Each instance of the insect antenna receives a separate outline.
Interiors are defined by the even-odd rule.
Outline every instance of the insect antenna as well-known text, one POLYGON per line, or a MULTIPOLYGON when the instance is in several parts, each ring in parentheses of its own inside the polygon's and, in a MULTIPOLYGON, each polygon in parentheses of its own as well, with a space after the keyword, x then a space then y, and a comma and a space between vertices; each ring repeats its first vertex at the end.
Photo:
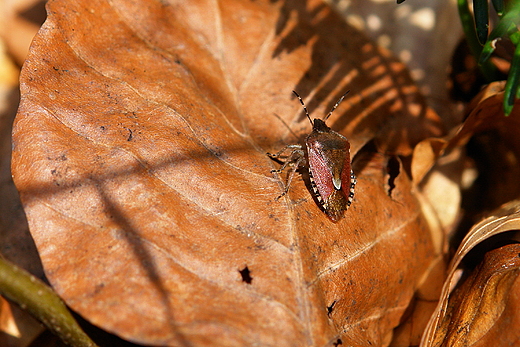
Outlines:
POLYGON ((349 90, 345 92, 336 103, 331 110, 323 120, 324 121, 325 121, 330 117, 333 112, 343 100, 346 95, 351 91, 349 90))
POLYGON ((293 92, 297 98, 298 98, 300 102, 303 107, 307 117, 312 125, 313 125, 313 122, 303 101, 299 94, 295 91, 293 89, 293 92))

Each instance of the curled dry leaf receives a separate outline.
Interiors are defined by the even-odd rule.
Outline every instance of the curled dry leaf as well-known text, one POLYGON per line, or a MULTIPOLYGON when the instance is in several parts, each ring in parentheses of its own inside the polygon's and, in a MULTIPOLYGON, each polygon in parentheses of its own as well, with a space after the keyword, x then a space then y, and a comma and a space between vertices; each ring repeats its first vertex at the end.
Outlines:
POLYGON ((54 1, 48 4, 49 17, 34 42, 21 76, 22 101, 14 128, 13 173, 49 281, 69 306, 93 323, 124 338, 144 344, 267 346, 381 345, 387 343, 434 256, 431 237, 401 161, 375 152, 407 155, 419 140, 441 134, 438 118, 425 105, 402 65, 345 24, 321 1, 196 1, 144 2, 112 1, 54 1), (310 132, 310 126, 291 90, 300 92, 313 116, 322 117, 348 88, 352 91, 327 123, 350 139, 355 157, 353 165, 358 181, 354 202, 343 220, 335 224, 320 210, 299 174, 285 198, 275 201, 283 188, 283 178, 269 172, 277 165, 265 155, 310 132), (387 168, 391 160, 395 168, 389 176, 387 168))
MULTIPOLYGON (((461 190, 472 184, 479 187, 477 194, 472 201, 477 214, 520 196, 520 184, 518 178, 520 174, 520 144, 518 134, 520 130, 520 114, 518 106, 508 118, 501 113, 504 83, 500 82, 491 84, 480 93, 469 107, 468 116, 464 123, 442 138, 435 137, 423 140, 414 149, 411 165, 413 183, 416 188, 416 196, 419 200, 425 217, 434 236, 434 243, 439 255, 446 252, 447 240, 454 227, 460 220, 461 190), (468 141, 479 136, 493 136, 488 153, 478 152, 475 158, 486 164, 476 167, 466 154, 468 141)), ((408 339, 411 345, 418 344, 413 341, 416 329, 424 315, 417 315, 416 311, 407 324, 409 327, 402 326, 398 333, 401 337, 401 341, 408 339)), ((421 287, 417 292, 418 305, 427 306, 438 299, 431 295, 423 295, 421 287)), ((487 239, 487 234, 481 239, 473 240, 471 247, 487 239)), ((424 285, 431 286, 437 281, 429 281, 424 285)), ((448 282, 453 282, 453 272, 448 278, 448 282)), ((434 323, 430 322, 430 334, 432 334, 434 323)), ((467 253, 456 256, 459 261, 467 253)), ((438 308, 436 313, 438 317, 442 309, 438 308)), ((420 310, 424 313, 426 309, 418 308, 420 310)), ((394 345, 407 345, 402 343, 394 345)), ((447 300, 446 295, 442 300, 447 300)))
POLYGON ((477 187, 478 195, 474 198, 473 208, 479 212, 493 210, 504 203, 520 197, 520 138, 520 107, 516 107, 508 118, 504 116, 502 111, 503 89, 506 83, 496 82, 489 85, 473 100, 468 109, 468 116, 464 123, 442 138, 431 138, 421 141, 414 149, 411 170, 414 184, 418 187, 418 195, 431 228, 441 230, 446 234, 453 230, 453 226, 458 222, 461 196, 460 190, 473 183, 478 170, 477 187), (482 137, 486 145, 474 145, 469 150, 465 147, 472 136, 476 144, 482 137), (467 165, 470 160, 466 153, 474 148, 474 156, 479 163, 467 165))
POLYGON ((453 294, 450 293, 460 278, 459 266, 463 258, 475 247, 491 237, 508 231, 520 229, 520 201, 516 200, 504 205, 491 216, 474 226, 462 242, 449 267, 449 273, 443 289, 439 304, 427 327, 420 345, 425 347, 436 346, 479 346, 507 344, 520 341, 520 336, 517 329, 510 326, 512 321, 519 322, 518 313, 512 308, 518 308, 519 302, 518 298, 519 288, 518 284, 514 285, 515 291, 511 302, 508 297, 518 275, 518 269, 520 265, 519 246, 514 244, 489 252, 478 267, 465 280, 453 294), (497 332, 510 331, 497 340, 497 332))
MULTIPOLYGON (((465 122, 443 138, 429 138, 422 141, 414 148, 411 172, 415 184, 419 184, 430 171, 434 165, 438 163, 438 158, 455 148, 466 145, 469 139, 476 133, 487 130, 497 128, 506 132, 510 139, 513 134, 517 134, 518 124, 519 112, 513 113, 512 117, 504 117, 499 104, 503 98, 504 82, 493 82, 481 91, 472 101, 468 107, 469 113, 465 122)), ((520 148, 520 144, 516 144, 515 148, 520 148)))
POLYGON ((514 307, 518 308, 519 303, 518 298, 509 298, 513 286, 516 282, 516 291, 518 295, 518 287, 517 278, 520 271, 520 244, 512 244, 491 251, 486 254, 482 262, 470 275, 452 295, 448 305, 446 314, 436 332, 434 346, 494 346, 516 345, 520 340, 520 334, 517 329, 520 317, 514 307))
MULTIPOLYGON (((476 133, 482 131, 499 127, 504 128, 501 124, 505 123, 509 127, 513 127, 517 124, 518 112, 515 113, 513 117, 504 118, 503 113, 500 112, 499 105, 503 92, 505 86, 505 82, 493 82, 481 91, 472 101, 468 107, 469 114, 464 123, 463 123, 443 138, 429 138, 422 141, 414 148, 412 166, 411 170, 414 183, 419 184, 430 171, 435 164, 437 164, 439 158, 454 148, 460 147, 466 145, 469 139, 476 133)), ((516 133, 515 127, 511 133, 516 133)))

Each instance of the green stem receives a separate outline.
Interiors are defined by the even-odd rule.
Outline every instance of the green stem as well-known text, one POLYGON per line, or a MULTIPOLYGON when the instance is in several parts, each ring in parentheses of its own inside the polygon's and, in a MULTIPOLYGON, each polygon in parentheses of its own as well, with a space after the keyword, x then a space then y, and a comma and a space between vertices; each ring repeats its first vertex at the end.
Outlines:
POLYGON ((27 311, 40 321, 50 330, 67 344, 71 346, 86 347, 95 347, 97 346, 83 331, 79 326, 66 306, 53 290, 41 281, 22 269, 0 257, 0 294, 14 302, 27 311))

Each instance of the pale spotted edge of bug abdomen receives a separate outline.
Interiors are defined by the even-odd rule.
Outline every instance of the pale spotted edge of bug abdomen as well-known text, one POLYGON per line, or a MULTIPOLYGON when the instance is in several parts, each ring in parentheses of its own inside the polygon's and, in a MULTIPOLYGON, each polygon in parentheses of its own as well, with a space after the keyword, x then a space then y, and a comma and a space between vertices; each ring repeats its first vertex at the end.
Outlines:
MULTIPOLYGON (((353 171, 354 170, 351 170, 350 177, 350 183, 349 194, 348 194, 345 208, 345 212, 351 205, 354 197, 355 190, 355 187, 357 183, 357 179, 353 171)), ((327 210, 326 204, 325 202, 319 193, 319 191, 314 180, 311 170, 308 170, 309 174, 310 182, 313 192, 321 208, 326 212, 327 210)))
POLYGON ((347 200, 347 208, 350 207, 354 197, 355 188, 357 181, 357 179, 353 172, 353 170, 351 170, 350 177, 350 183, 349 194, 347 200))

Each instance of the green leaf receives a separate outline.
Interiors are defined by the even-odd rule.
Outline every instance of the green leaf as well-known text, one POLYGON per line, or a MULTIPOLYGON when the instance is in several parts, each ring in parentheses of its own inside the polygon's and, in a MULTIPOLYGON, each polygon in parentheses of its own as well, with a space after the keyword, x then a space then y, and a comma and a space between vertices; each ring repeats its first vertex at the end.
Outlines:
POLYGON ((504 8, 504 5, 503 0, 492 0, 492 3, 496 12, 497 12, 498 16, 502 16, 504 8))
POLYGON ((496 48, 496 42, 501 38, 497 38, 492 40, 490 39, 486 42, 482 50, 479 60, 479 65, 481 65, 485 63, 489 58, 492 54, 496 48))
POLYGON ((488 14, 488 0, 473 0, 474 14, 477 37, 481 45, 484 45, 487 39, 488 35, 489 24, 488 19, 489 15, 488 14))
POLYGON ((517 45, 514 54, 511 64, 511 66, 507 82, 506 83, 504 94, 504 111, 507 117, 511 112, 514 105, 515 99, 520 98, 520 45, 517 45))
POLYGON ((489 40, 493 40, 500 37, 510 36, 519 30, 518 27, 520 24, 520 3, 519 3, 512 6, 511 7, 500 20, 494 29, 489 36, 489 40))

